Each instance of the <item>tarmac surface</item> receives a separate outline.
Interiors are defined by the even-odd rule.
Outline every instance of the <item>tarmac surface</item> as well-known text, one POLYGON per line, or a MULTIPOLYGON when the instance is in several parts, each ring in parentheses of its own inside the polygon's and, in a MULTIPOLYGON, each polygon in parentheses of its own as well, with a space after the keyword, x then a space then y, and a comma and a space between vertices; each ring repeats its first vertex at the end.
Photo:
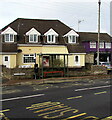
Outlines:
MULTIPOLYGON (((61 78, 63 77, 58 78, 54 78, 38 79, 31 79, 25 80, 27 79, 21 80, 4 80, 6 81, 2 84, 1 84, 0 88, 1 90, 0 94, 4 96, 10 96, 16 94, 22 94, 27 93, 25 94, 32 92, 39 92, 43 90, 45 91, 49 90, 53 88, 60 88, 58 89, 63 88, 69 88, 73 87, 78 88, 85 88, 90 86, 92 87, 101 85, 99 86, 102 86, 111 85, 112 77, 112 75, 94 75, 92 76, 85 76, 75 77, 71 77, 61 78)), ((112 118, 112 116, 109 116, 106 118, 102 120, 111 120, 112 118)))
POLYGON ((61 78, 63 77, 58 78, 54 78, 38 79, 32 79, 16 80, 11 80, 7 81, 2 84, 1 84, 0 88, 1 90, 0 94, 8 94, 12 93, 21 92, 26 90, 31 91, 35 91, 47 89, 52 88, 61 88, 65 87, 80 86, 81 88, 81 86, 85 87, 83 86, 88 86, 93 85, 91 86, 102 85, 106 85, 111 84, 112 76, 112 75, 94 75, 92 76, 87 76, 73 77, 69 77, 61 78))

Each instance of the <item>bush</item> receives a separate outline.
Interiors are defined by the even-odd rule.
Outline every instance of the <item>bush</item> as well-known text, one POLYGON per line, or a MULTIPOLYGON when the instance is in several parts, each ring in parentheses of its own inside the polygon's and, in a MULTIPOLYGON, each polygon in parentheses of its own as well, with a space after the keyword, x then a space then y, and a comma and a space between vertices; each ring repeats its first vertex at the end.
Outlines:
POLYGON ((54 59, 56 60, 53 60, 53 67, 63 67, 64 65, 64 64, 63 60, 58 59, 54 59))

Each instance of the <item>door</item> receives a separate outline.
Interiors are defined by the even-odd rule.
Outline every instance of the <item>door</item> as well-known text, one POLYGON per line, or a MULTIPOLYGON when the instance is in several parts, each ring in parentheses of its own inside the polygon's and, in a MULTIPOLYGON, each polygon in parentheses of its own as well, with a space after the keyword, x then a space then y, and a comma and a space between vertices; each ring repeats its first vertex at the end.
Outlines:
POLYGON ((6 55, 4 56, 3 57, 3 65, 4 65, 8 68, 10 68, 10 56, 6 55))
POLYGON ((75 66, 80 66, 80 56, 79 55, 76 55, 74 56, 75 66))

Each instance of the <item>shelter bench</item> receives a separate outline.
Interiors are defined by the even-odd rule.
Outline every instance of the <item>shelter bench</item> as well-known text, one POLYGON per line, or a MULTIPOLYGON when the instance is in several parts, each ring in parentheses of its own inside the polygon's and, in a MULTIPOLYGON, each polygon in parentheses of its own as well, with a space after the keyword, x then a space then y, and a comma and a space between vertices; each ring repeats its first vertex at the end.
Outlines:
POLYGON ((47 71, 49 72, 44 72, 44 76, 45 78, 47 74, 52 73, 61 73, 61 77, 62 75, 63 77, 64 73, 63 71, 47 71))

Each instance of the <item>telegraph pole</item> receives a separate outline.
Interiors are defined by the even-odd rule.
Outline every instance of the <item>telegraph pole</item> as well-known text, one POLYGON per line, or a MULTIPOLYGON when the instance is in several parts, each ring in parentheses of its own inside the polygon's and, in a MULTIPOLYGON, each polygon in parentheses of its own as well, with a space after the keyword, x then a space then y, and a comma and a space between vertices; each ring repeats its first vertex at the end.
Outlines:
POLYGON ((99 65, 99 52, 100 40, 100 12, 101 0, 99 0, 98 3, 98 38, 97 51, 97 65, 99 65))

